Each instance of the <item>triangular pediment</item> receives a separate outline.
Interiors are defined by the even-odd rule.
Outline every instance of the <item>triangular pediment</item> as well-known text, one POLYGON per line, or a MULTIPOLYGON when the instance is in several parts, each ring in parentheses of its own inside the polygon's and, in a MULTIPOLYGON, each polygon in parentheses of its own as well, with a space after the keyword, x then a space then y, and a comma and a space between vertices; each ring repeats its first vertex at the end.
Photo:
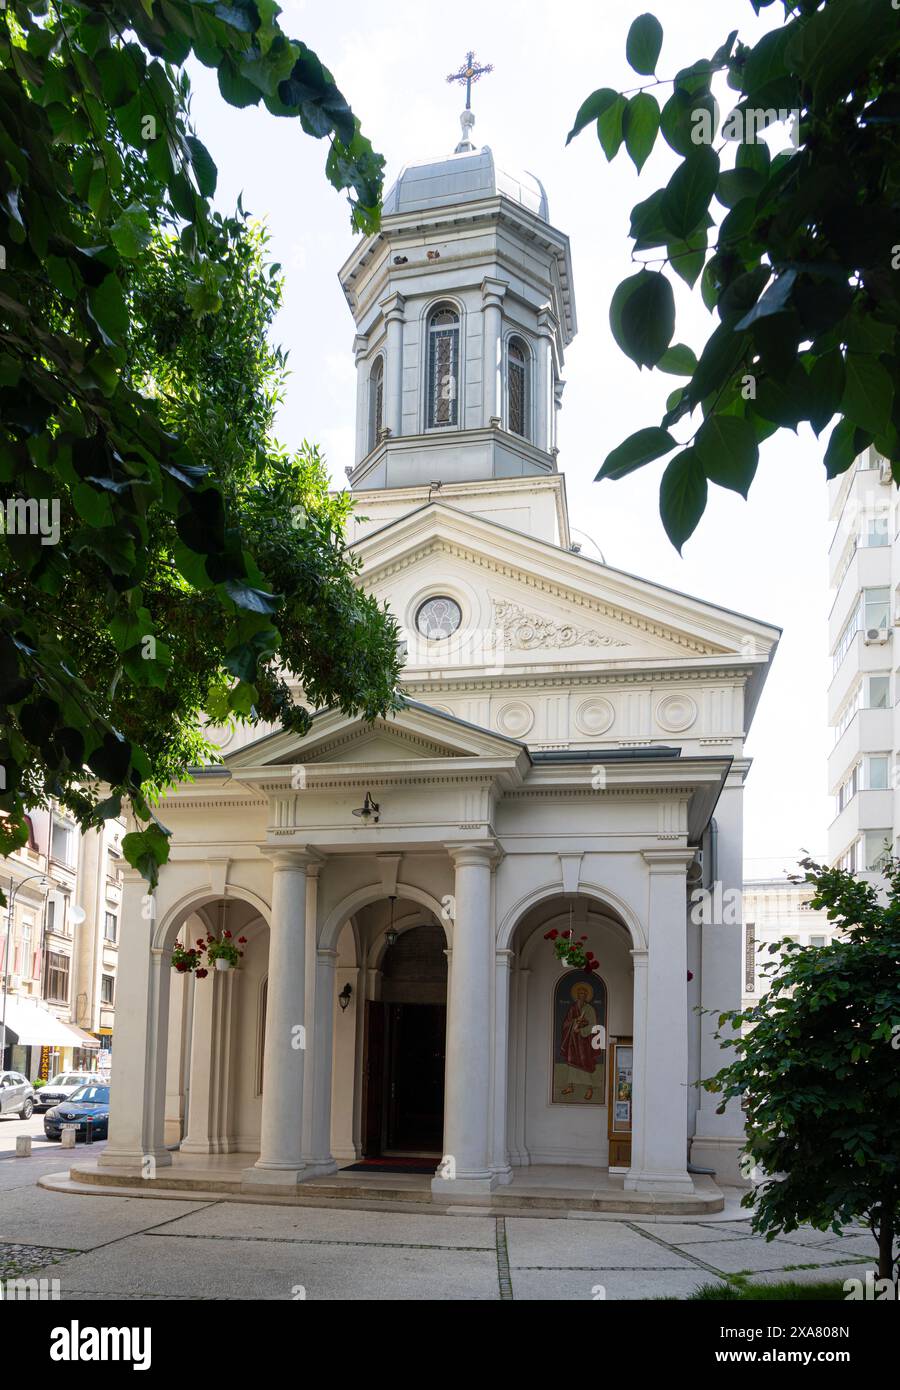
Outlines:
POLYGON ((339 765, 370 765, 374 768, 438 761, 463 763, 470 766, 479 760, 494 764, 501 762, 512 764, 528 757, 521 742, 473 725, 415 701, 408 701, 403 709, 389 717, 370 722, 332 710, 324 711, 314 717, 310 731, 303 737, 289 731, 277 731, 226 756, 225 763, 235 774, 247 769, 284 769, 301 765, 306 768, 321 768, 339 765))
POLYGON ((780 633, 772 626, 618 570, 443 503, 431 503, 363 538, 354 548, 362 560, 362 579, 368 591, 388 602, 415 648, 421 648, 415 629, 415 606, 429 589, 456 597, 472 630, 490 635, 493 651, 506 665, 574 660, 635 665, 731 658, 766 660, 780 633))

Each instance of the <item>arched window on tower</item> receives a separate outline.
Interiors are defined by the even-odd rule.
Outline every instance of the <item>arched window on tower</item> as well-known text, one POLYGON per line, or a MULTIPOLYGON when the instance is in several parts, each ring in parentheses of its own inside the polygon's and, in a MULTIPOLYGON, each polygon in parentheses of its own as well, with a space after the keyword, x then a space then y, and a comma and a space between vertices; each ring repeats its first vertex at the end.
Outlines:
POLYGON ((384 376, 384 361, 383 356, 379 355, 372 366, 369 376, 369 404, 368 451, 376 448, 383 426, 384 376))
POLYGON ((528 438, 529 382, 529 354, 525 342, 520 337, 512 337, 509 341, 507 351, 507 418, 509 431, 528 438))
POLYGON ((436 307, 430 315, 428 329, 428 386, 427 427, 456 426, 458 419, 459 329, 459 315, 453 306, 444 304, 436 307))

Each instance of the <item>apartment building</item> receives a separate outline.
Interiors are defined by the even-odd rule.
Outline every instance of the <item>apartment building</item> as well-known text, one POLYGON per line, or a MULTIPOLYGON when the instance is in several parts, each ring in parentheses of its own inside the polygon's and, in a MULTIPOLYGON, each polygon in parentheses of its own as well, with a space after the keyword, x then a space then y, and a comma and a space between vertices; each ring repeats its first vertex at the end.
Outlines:
POLYGON ((123 821, 110 821, 85 836, 65 811, 55 805, 29 815, 29 842, 18 851, 0 861, 0 880, 8 902, 0 917, 0 1034, 5 1013, 5 1041, 0 1066, 22 1071, 33 1080, 66 1069, 109 1070, 113 1040, 122 886, 121 842, 125 829, 123 821))
POLYGON ((792 882, 785 876, 760 879, 745 880, 742 895, 744 944, 742 991, 742 1008, 746 1009, 758 1003, 769 987, 769 978, 763 967, 771 962, 780 960, 780 952, 768 949, 786 938, 805 946, 822 946, 830 943, 835 935, 834 928, 824 910, 809 908, 813 888, 809 884, 792 882))
POLYGON ((895 714, 897 646, 900 635, 900 540, 897 533, 896 493, 888 465, 870 448, 849 471, 830 482, 829 579, 833 595, 829 621, 829 638, 832 666, 828 697, 828 718, 835 735, 828 763, 829 792, 834 798, 834 817, 829 827, 828 846, 829 861, 855 873, 875 873, 886 851, 896 845, 898 831, 896 805, 898 730, 895 714))

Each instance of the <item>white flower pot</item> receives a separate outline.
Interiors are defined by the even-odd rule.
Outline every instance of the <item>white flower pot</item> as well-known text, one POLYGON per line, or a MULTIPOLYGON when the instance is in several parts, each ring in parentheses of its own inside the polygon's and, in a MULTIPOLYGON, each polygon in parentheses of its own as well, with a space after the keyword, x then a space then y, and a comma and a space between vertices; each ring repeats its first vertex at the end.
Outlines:
POLYGON ((230 961, 222 957, 218 957, 215 961, 215 966, 217 970, 223 971, 227 971, 231 970, 232 966, 230 961))

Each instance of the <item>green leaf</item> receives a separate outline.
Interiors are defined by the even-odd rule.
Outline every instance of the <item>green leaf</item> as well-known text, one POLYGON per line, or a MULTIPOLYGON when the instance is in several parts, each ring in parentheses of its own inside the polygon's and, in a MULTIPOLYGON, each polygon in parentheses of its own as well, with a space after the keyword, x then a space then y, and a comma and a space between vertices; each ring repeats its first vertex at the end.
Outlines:
POLYGON ((276 612, 281 602, 281 597, 254 588, 239 581, 229 580, 224 583, 224 589, 235 604, 244 609, 261 614, 271 615, 276 612))
POLYGON ((628 103, 622 95, 616 95, 615 101, 606 107, 599 117, 597 123, 598 139, 609 162, 614 158, 622 142, 623 136, 623 118, 628 103))
POLYGON ((99 285, 88 288, 87 296, 89 313, 97 327, 104 342, 108 347, 124 340, 128 328, 129 316, 121 284, 115 273, 108 273, 99 285))
POLYGON ((705 227, 703 231, 694 232, 688 240, 667 239, 667 251, 671 267, 689 286, 693 287, 704 266, 707 252, 707 235, 705 227))
POLYGON ((682 376, 691 376, 696 369, 697 363, 696 355, 691 348, 683 344, 673 344, 663 355, 657 363, 657 369, 667 373, 682 376))
POLYGON ((634 20, 630 27, 626 41, 626 58, 633 70, 642 75, 651 75, 655 73, 663 38, 663 29, 658 19, 651 13, 645 13, 634 20))
POLYGON ((825 451, 824 460, 827 478, 831 479, 846 471, 871 442, 871 436, 857 429, 850 420, 841 419, 834 428, 825 451))
POLYGON ((843 358, 839 347, 821 356, 816 360, 809 375, 811 408, 810 423, 817 436, 821 433, 839 408, 845 385, 845 372, 843 358))
POLYGON ((610 318, 613 334, 622 350, 639 366, 654 366, 661 358, 671 342, 674 330, 675 316, 674 298, 671 285, 666 277, 658 272, 643 270, 625 280, 616 290, 610 309, 610 318))
POLYGON ((576 116, 574 124, 567 137, 567 145, 589 124, 598 119, 603 112, 617 100, 619 94, 612 88, 603 88, 596 91, 582 103, 576 116))
POLYGON ((718 485, 738 492, 746 499, 758 465, 758 445, 753 425, 739 416, 710 414, 698 432, 694 446, 707 478, 718 485))
POLYGON ((623 118, 623 132, 627 151, 639 174, 654 146, 659 128, 660 110, 657 101, 651 94, 642 92, 635 95, 628 103, 623 118))
POLYGON ((191 161, 200 193, 205 197, 212 197, 215 193, 217 182, 217 167, 202 142, 195 136, 189 135, 186 140, 191 156, 191 161))
POLYGON ((893 406, 894 388, 890 375, 875 357, 848 352, 845 365, 846 378, 844 391, 840 404, 841 411, 856 425, 874 434, 880 433, 889 422, 893 406))
POLYGON ((128 863, 139 872, 148 882, 152 890, 158 885, 159 867, 168 861, 169 853, 169 833, 154 822, 144 831, 127 833, 122 839, 122 852, 128 863))
POLYGON ((131 203, 110 228, 110 235, 116 248, 123 257, 130 260, 136 259, 150 244, 153 236, 148 212, 137 203, 131 203))
POLYGON ((704 511, 707 499, 707 482, 703 467, 694 450, 689 448, 685 450, 669 463, 663 475, 660 488, 660 515, 668 537, 680 554, 685 542, 694 531, 704 511))
POLYGON ((677 441, 665 430, 659 427, 648 427, 640 430, 633 434, 608 455, 594 481, 599 481, 606 478, 618 479, 677 447, 677 441))
POLYGON ((685 158, 668 183, 661 200, 660 211, 665 225, 675 238, 686 239, 696 230, 707 211, 719 177, 719 156, 708 146, 698 145, 685 158))
POLYGON ((217 74, 220 93, 228 103, 240 108, 258 104, 262 94, 258 86, 249 81, 238 72, 231 57, 227 56, 219 66, 217 74))

